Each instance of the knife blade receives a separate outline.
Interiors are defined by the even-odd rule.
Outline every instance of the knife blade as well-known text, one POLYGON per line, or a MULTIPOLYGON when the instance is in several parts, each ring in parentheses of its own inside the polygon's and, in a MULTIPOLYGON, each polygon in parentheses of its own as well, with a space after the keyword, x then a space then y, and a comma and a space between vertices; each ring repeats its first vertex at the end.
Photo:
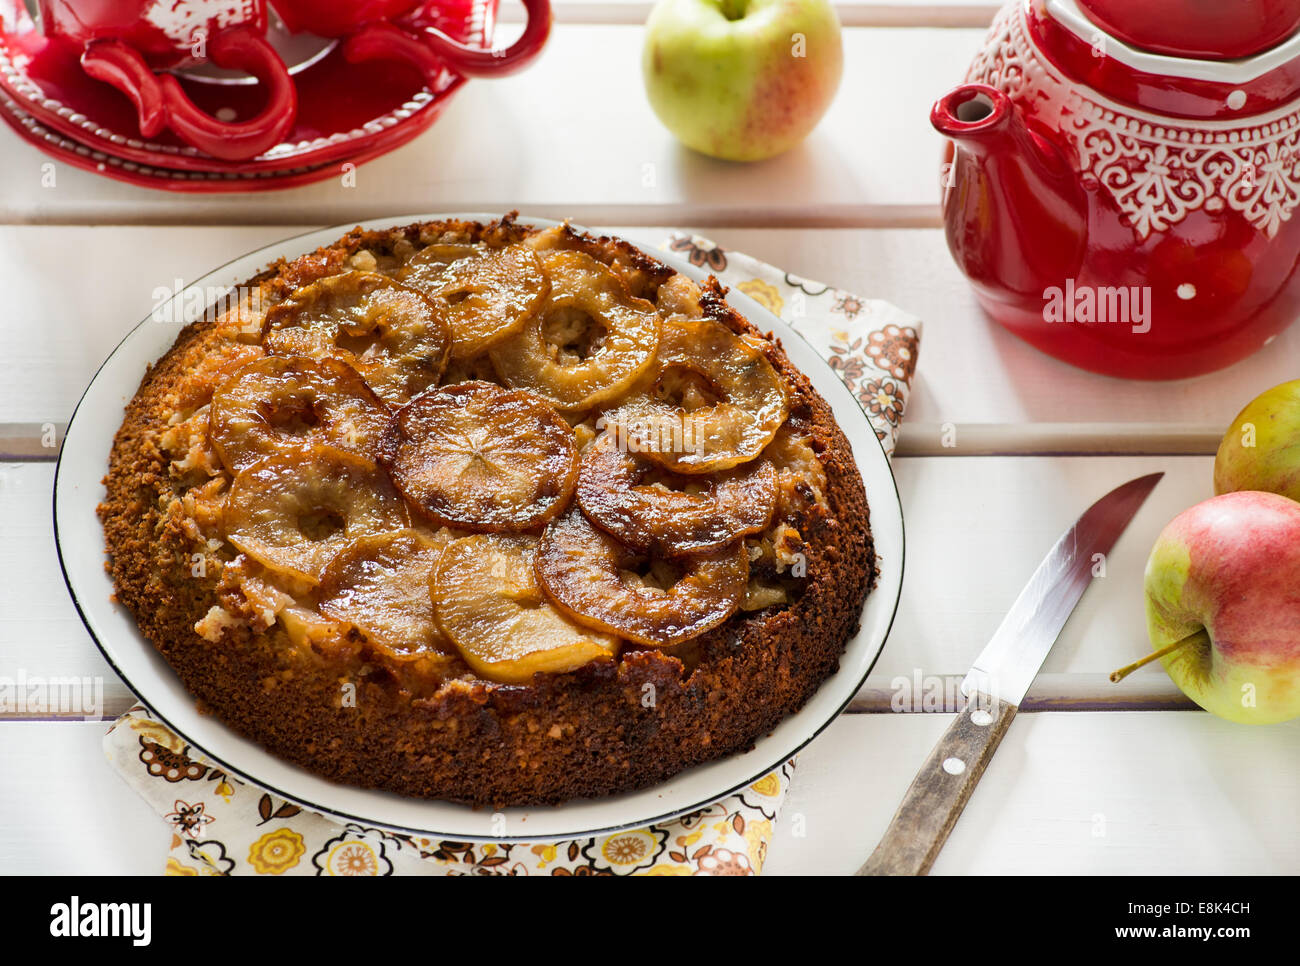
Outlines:
POLYGON ((961 690, 967 701, 910 786, 882 840, 857 875, 924 875, 929 871, 1055 641, 1093 577, 1098 555, 1107 555, 1164 474, 1156 473, 1129 481, 1099 499, 1055 542, 965 677, 961 690))

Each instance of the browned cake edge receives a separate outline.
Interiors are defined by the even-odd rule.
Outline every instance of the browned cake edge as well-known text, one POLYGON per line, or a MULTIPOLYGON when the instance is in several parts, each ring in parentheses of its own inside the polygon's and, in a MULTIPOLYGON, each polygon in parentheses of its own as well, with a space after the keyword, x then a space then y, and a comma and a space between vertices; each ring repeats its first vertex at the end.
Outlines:
MULTIPOLYGON (((410 795, 498 807, 554 803, 627 791, 662 781, 687 768, 745 750, 800 708, 836 668, 846 643, 858 629, 862 602, 877 578, 867 499, 850 447, 826 403, 773 339, 764 350, 791 390, 791 419, 806 429, 826 471, 829 513, 801 522, 809 583, 794 604, 737 616, 698 640, 699 663, 684 681, 681 661, 649 649, 626 654, 618 663, 560 675, 539 675, 531 687, 452 681, 432 697, 411 699, 397 691, 383 668, 359 663, 334 667, 313 653, 287 647, 277 625, 261 635, 237 626, 214 644, 193 629, 215 602, 216 573, 194 578, 189 563, 194 542, 180 519, 159 510, 173 489, 168 460, 153 438, 173 404, 168 391, 209 350, 215 324, 201 320, 182 331, 174 346, 145 376, 114 442, 101 514, 117 597, 206 711, 283 758, 331 780, 410 795), (355 707, 344 706, 345 685, 355 685, 355 707)), ((430 223, 384 232, 353 231, 338 242, 294 263, 281 262, 256 278, 286 291, 303 282, 302 268, 316 260, 327 275, 359 248, 387 244, 395 237, 426 238, 430 223)), ((662 278, 673 271, 623 241, 583 236, 583 244, 602 249, 630 271, 662 278)), ((704 311, 739 333, 758 331, 723 301, 724 289, 713 280, 705 286, 704 311)), ((520 230, 509 221, 488 226, 455 223, 477 236, 520 230)))

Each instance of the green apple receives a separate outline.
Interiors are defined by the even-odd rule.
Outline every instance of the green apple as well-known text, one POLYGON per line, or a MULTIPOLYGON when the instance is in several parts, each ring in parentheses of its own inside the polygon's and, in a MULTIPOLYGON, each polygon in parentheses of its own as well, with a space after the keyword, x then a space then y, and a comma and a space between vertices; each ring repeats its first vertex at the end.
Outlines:
POLYGON ((841 26, 829 0, 659 0, 648 18, 642 68, 649 101, 661 121, 686 145, 709 156, 738 161, 760 160, 782 153, 800 142, 815 127, 834 97, 842 72, 841 26))
POLYGON ((1300 501, 1300 380, 1294 380, 1272 388, 1249 403, 1236 418, 1220 444, 1216 458, 1214 472, 1215 493, 1223 493, 1244 490, 1271 491, 1300 501))
POLYGON ((1300 503, 1272 493, 1241 491, 1213 497, 1181 513, 1161 532, 1149 558, 1145 576, 1148 633, 1157 652, 1129 669, 1157 656, 1180 689, 1204 709, 1232 721, 1259 724, 1281 722, 1300 716, 1300 503))

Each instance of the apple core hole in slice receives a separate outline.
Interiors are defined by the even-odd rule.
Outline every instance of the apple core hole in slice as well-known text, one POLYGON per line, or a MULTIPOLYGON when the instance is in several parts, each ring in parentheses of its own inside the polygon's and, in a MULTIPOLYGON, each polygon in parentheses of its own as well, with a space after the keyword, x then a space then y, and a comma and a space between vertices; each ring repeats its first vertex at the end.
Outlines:
POLYGON ((320 426, 322 421, 315 403, 304 401, 299 404, 285 405, 261 404, 259 408, 268 426, 277 432, 292 436, 304 436, 320 426))
POLYGON ((653 386, 652 395, 658 401, 678 408, 687 413, 716 406, 722 401, 722 395, 717 386, 703 373, 693 368, 681 365, 668 365, 653 386))
POLYGON ((346 528, 346 522, 342 514, 336 509, 329 507, 314 507, 299 514, 297 521, 297 528, 305 540, 316 542, 327 540, 346 528))
POLYGON ((543 339, 556 350, 557 362, 575 364, 585 361, 600 352, 608 335, 608 328, 592 315, 577 306, 561 306, 548 311, 542 323, 543 339))

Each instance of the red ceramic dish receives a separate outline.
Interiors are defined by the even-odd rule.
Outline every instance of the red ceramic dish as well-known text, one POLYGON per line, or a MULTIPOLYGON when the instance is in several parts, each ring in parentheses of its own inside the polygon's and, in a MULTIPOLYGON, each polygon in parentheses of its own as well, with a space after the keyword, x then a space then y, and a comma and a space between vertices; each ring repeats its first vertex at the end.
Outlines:
MULTIPOLYGON (((304 169, 363 155, 369 158, 404 143, 431 125, 464 78, 447 70, 427 84, 419 71, 409 64, 393 61, 347 62, 338 46, 294 75, 299 104, 296 120, 283 141, 254 159, 222 162, 190 147, 166 131, 150 139, 140 137, 135 110, 126 97, 107 85, 89 78, 80 67, 78 47, 44 38, 24 13, 0 33, 0 90, 43 128, 96 151, 151 168, 178 172, 217 173, 218 179, 168 179, 190 191, 238 189, 195 187, 202 184, 229 184, 225 176, 233 174, 281 175, 291 169, 299 177, 304 169)), ((436 26, 451 37, 474 46, 489 47, 495 20, 496 0, 449 0, 439 5, 436 26)), ((186 77, 181 83, 197 106, 216 116, 254 116, 263 100, 256 85, 217 84, 186 77)))
MULTIPOLYGON (((280 171, 226 172, 186 171, 135 162, 80 143, 46 127, 0 92, 0 119, 26 141, 56 160, 74 167, 137 186, 188 193, 232 193, 270 190, 294 187, 341 176, 340 162, 286 168, 280 171)), ((403 138, 393 143, 375 145, 350 155, 347 161, 358 165, 381 155, 419 133, 433 121, 441 108, 440 104, 430 112, 421 126, 409 125, 403 129, 403 138)))

